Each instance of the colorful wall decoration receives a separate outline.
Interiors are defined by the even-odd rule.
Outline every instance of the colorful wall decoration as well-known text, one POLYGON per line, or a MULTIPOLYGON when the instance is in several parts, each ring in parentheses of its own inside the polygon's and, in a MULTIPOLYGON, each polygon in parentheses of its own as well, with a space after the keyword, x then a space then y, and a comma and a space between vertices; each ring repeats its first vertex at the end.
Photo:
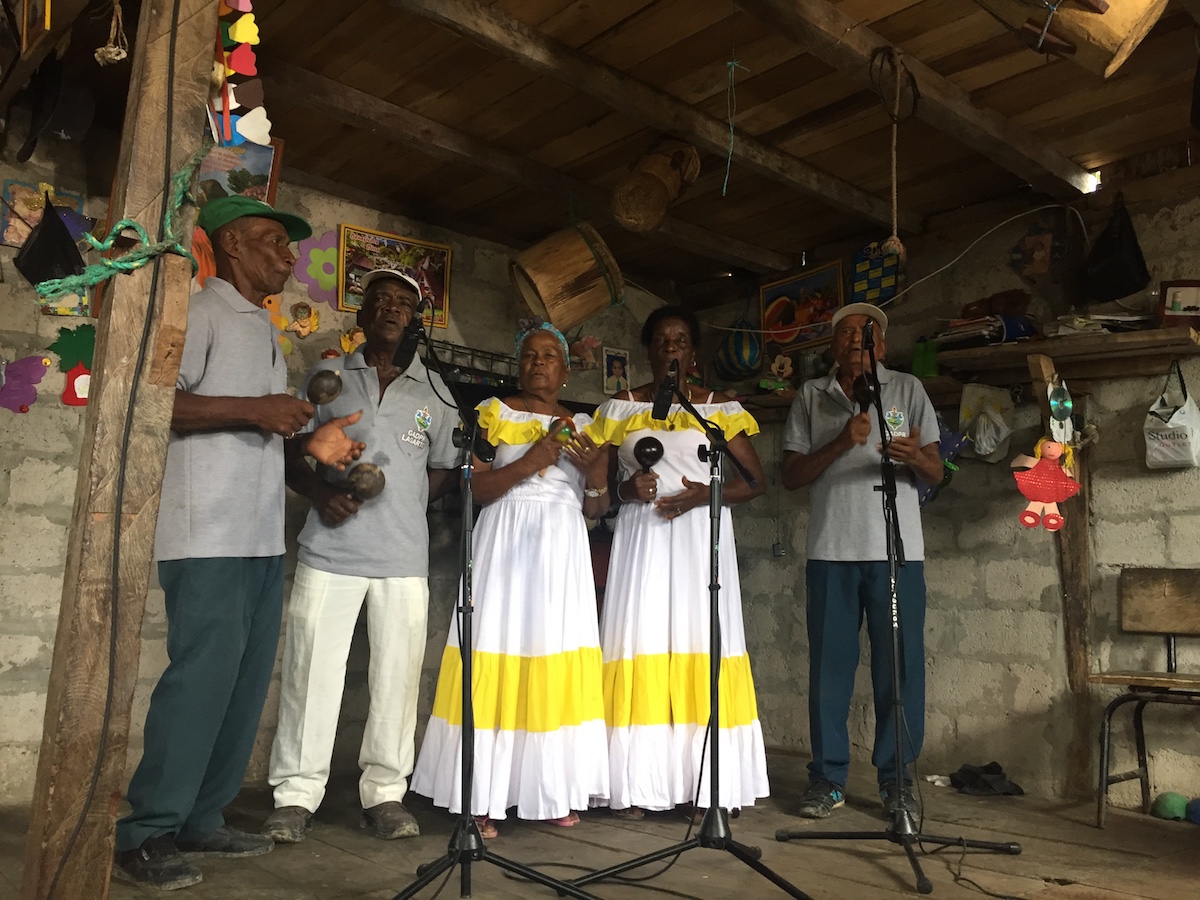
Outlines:
POLYGON ((448 300, 451 247, 422 241, 394 234, 342 224, 339 228, 339 260, 338 309, 342 311, 358 311, 362 305, 361 277, 373 269, 386 268, 398 270, 412 277, 421 288, 422 297, 432 303, 432 310, 424 316, 425 325, 448 328, 448 300))

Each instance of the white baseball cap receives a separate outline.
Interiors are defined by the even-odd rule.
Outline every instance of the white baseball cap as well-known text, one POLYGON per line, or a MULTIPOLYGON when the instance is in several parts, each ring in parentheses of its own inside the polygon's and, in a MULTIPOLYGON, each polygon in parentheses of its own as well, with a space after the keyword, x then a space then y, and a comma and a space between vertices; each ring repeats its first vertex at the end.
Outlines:
POLYGON ((372 270, 361 277, 360 284, 364 297, 371 284, 378 280, 386 278, 396 278, 410 285, 417 294, 418 299, 422 299, 423 295, 418 283, 410 276, 398 270, 382 268, 372 270))
POLYGON ((841 308, 832 316, 831 327, 835 328, 842 319, 852 315, 863 315, 872 319, 876 324, 881 336, 885 334, 888 324, 887 316, 882 310, 871 304, 863 302, 855 302, 841 308))

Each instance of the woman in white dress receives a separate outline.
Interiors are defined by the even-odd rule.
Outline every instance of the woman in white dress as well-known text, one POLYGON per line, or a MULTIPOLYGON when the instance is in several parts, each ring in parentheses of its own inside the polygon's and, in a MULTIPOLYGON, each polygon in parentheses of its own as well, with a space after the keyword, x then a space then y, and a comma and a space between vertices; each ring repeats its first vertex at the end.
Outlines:
MULTIPOLYGON (((576 812, 607 796, 608 770, 594 582, 584 515, 598 519, 608 508, 609 451, 581 433, 591 418, 572 413, 557 402, 568 372, 567 344, 561 333, 546 324, 517 337, 520 393, 503 401, 493 397, 478 406, 481 432, 497 449, 494 464, 474 459, 474 499, 483 506, 474 535, 473 703, 476 728, 472 812, 485 839, 498 835, 493 820, 504 820, 513 806, 518 817, 570 827, 580 821, 576 812), (557 418, 574 419, 575 437, 549 431, 557 418)), ((441 666, 432 713, 412 780, 412 789, 455 813, 461 813, 461 662, 457 619, 453 620, 441 666)))
MULTIPOLYGON (((710 535, 708 465, 696 453, 708 441, 699 423, 675 401, 663 421, 652 419, 652 403, 673 361, 684 374, 693 366, 700 325, 694 314, 680 307, 663 307, 650 314, 642 333, 653 381, 612 397, 600 407, 588 432, 595 441, 613 444, 622 477, 615 489, 621 505, 614 533, 607 588, 601 619, 605 710, 609 734, 610 808, 621 817, 641 819, 644 810, 666 810, 682 804, 709 805, 709 753, 704 744, 709 715, 709 579, 710 535), (634 447, 642 438, 655 437, 664 447, 662 459, 646 472, 635 462, 634 447)), ((758 432, 756 421, 736 402, 715 402, 710 390, 681 381, 700 413, 723 429, 730 451, 760 484, 753 489, 726 463, 719 551, 720 579, 719 610, 722 641, 720 732, 720 806, 732 809, 747 806, 768 795, 765 754, 743 625, 739 577, 729 505, 745 502, 763 493, 762 466, 748 437, 758 432)))

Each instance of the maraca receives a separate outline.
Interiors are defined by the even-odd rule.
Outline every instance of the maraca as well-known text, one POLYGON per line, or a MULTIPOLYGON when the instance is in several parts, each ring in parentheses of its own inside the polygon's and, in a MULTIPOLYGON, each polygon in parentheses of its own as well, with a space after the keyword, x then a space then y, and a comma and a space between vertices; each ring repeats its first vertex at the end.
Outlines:
POLYGON ((386 481, 383 471, 376 465, 369 463, 360 463, 350 470, 346 477, 346 481, 350 488, 349 493, 356 499, 362 501, 368 500, 377 496, 383 491, 386 481))
POLYGON ((648 436, 638 440, 634 447, 634 458, 642 467, 644 472, 649 472, 654 465, 663 458, 664 450, 662 443, 656 438, 648 436))
POLYGON ((330 403, 339 395, 342 388, 342 381, 339 370, 323 370, 316 373, 309 382, 307 389, 307 395, 310 402, 317 405, 330 403))
MULTIPOLYGON (((550 425, 548 430, 548 434, 561 444, 569 443, 575 436, 575 426, 572 419, 564 417, 558 417, 553 420, 550 425)), ((539 476, 544 476, 548 468, 548 466, 539 470, 539 476)))

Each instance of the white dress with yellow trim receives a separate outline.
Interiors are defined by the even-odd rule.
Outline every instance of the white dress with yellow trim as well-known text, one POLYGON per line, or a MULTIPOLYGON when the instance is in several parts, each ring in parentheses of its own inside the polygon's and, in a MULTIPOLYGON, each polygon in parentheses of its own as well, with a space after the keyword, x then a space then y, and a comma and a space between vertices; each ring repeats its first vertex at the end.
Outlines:
MULTIPOLYGON (((621 506, 614 533, 607 586, 601 618, 605 711, 609 735, 610 807, 663 810, 695 800, 700 807, 709 806, 709 754, 703 747, 709 714, 709 597, 710 521, 707 503, 668 521, 650 504, 632 502, 621 506)), ((720 691, 720 805, 727 808, 746 807, 769 794, 765 754, 744 630, 732 518, 727 507, 722 510, 719 540, 720 591, 719 602, 722 648, 720 691)), ((639 439, 652 435, 662 442, 665 454, 653 470, 659 475, 658 497, 666 497, 683 490, 683 478, 708 485, 709 465, 698 458, 697 448, 708 443, 696 420, 676 404, 663 422, 651 418, 651 403, 612 399, 600 406, 588 435, 615 443, 624 477, 638 470, 633 451, 639 439)), ((722 426, 727 438, 758 433, 756 420, 736 402, 697 404, 699 413, 722 426)))
MULTIPOLYGON (((473 703, 476 726, 474 783, 471 814, 502 820, 513 806, 521 819, 539 820, 563 817, 607 796, 608 770, 595 590, 587 532, 582 512, 584 476, 563 454, 558 463, 521 481, 480 513, 474 535, 473 703)), ((452 618, 432 711, 410 788, 455 813, 461 813, 461 664, 457 621, 452 618)), ((497 450, 494 469, 511 464, 546 434, 553 417, 514 410, 494 398, 479 405, 480 424, 497 450)), ((578 429, 592 422, 587 415, 574 416, 578 429)))

